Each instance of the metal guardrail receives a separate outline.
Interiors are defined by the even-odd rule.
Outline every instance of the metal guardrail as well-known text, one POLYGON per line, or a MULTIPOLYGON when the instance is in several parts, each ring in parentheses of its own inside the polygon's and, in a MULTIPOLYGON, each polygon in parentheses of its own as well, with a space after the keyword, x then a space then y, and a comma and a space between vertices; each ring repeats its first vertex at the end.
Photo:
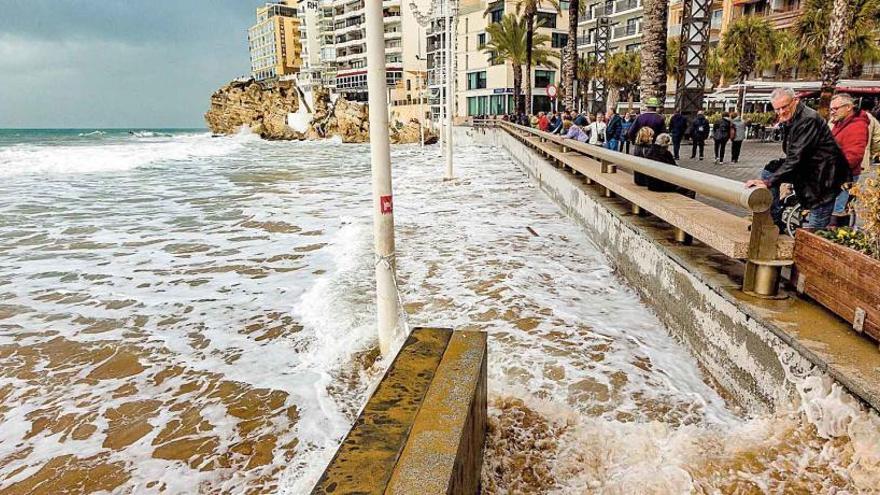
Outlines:
MULTIPOLYGON (((781 267, 790 265, 792 261, 778 259, 777 245, 779 234, 770 214, 772 195, 767 188, 746 188, 742 182, 692 170, 682 168, 580 142, 531 128, 496 119, 475 119, 473 125, 483 127, 500 126, 512 134, 530 135, 539 138, 541 142, 552 142, 561 146, 563 152, 574 151, 602 163, 602 173, 615 173, 618 167, 649 176, 724 202, 746 208, 751 214, 748 251, 742 288, 745 292, 762 297, 777 297, 781 267)), ((676 240, 687 242, 687 236, 677 234, 683 231, 683 225, 673 225, 677 230, 676 240)), ((636 205, 650 211, 651 204, 636 205)))

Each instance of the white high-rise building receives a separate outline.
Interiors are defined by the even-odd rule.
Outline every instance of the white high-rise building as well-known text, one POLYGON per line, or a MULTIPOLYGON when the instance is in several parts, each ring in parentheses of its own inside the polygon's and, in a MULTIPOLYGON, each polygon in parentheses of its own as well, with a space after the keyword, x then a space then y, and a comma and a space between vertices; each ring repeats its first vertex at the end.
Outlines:
POLYGON ((304 0, 299 3, 297 14, 300 20, 300 43, 302 47, 302 66, 296 78, 298 86, 304 90, 309 91, 314 87, 320 85, 331 89, 335 88, 335 50, 333 46, 333 33, 332 0, 304 0))

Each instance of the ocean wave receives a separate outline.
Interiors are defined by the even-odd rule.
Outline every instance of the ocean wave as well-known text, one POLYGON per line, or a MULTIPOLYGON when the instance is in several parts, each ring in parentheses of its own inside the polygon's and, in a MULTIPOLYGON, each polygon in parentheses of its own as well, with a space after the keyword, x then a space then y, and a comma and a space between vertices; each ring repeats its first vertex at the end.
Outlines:
POLYGON ((65 174, 119 172, 162 163, 189 161, 212 157, 223 156, 239 151, 255 138, 251 135, 241 134, 230 137, 213 139, 207 134, 177 136, 159 141, 133 142, 129 141, 88 145, 76 145, 54 146, 27 144, 18 145, 0 149, 0 176, 12 176, 26 174, 65 174))
POLYGON ((129 134, 137 138, 142 138, 169 137, 173 137, 173 135, 169 133, 163 133, 152 131, 148 131, 143 130, 139 131, 129 131, 129 134))
POLYGON ((106 134, 104 131, 96 130, 95 131, 87 132, 83 132, 78 134, 78 137, 100 137, 105 135, 106 134))

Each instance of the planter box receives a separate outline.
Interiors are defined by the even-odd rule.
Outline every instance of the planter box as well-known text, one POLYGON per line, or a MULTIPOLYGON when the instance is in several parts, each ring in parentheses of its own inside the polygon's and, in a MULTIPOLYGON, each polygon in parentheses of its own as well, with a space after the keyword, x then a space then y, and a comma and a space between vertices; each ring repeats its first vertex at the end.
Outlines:
POLYGON ((880 342, 880 261, 850 248, 834 243, 814 234, 801 230, 797 230, 794 251, 795 276, 793 278, 798 292, 807 295, 822 305, 852 324, 856 331, 865 333, 880 342))

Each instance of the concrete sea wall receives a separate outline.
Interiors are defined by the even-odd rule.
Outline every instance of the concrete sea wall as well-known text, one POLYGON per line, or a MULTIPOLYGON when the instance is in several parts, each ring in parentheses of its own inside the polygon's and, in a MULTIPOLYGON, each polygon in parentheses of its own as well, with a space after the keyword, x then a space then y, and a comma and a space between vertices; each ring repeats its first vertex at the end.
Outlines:
MULTIPOLYGON (((606 198, 575 175, 556 167, 546 158, 503 130, 458 128, 456 136, 461 141, 495 145, 506 149, 510 156, 567 215, 581 224, 594 242, 606 253, 617 270, 651 307, 675 338, 688 348, 710 378, 737 404, 752 413, 771 411, 798 398, 796 385, 803 378, 819 371, 827 372, 856 395, 876 409, 880 402, 875 386, 867 382, 857 363, 851 368, 832 362, 837 355, 824 342, 812 346, 813 340, 798 338, 798 331, 804 322, 829 327, 841 325, 824 314, 812 313, 811 303, 795 298, 773 301, 750 298, 738 290, 742 274, 741 264, 703 246, 683 246, 674 242, 672 228, 655 218, 633 215, 624 200, 606 198)), ((872 362, 876 361, 876 348, 863 350, 872 362)))

